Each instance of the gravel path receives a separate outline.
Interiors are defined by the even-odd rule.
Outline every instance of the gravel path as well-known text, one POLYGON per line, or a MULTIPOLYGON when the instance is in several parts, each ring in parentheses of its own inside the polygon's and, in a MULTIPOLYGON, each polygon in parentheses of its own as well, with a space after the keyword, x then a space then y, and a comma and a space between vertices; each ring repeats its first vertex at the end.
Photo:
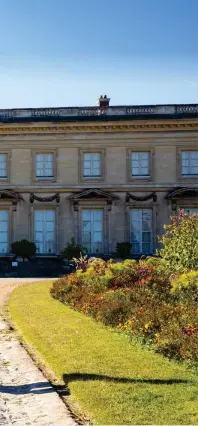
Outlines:
POLYGON ((24 282, 34 282, 41 279, 0 278, 0 425, 47 425, 76 425, 65 405, 47 380, 40 371, 34 364, 30 357, 25 350, 19 343, 14 332, 11 332, 2 317, 2 307, 6 299, 13 289, 24 282))

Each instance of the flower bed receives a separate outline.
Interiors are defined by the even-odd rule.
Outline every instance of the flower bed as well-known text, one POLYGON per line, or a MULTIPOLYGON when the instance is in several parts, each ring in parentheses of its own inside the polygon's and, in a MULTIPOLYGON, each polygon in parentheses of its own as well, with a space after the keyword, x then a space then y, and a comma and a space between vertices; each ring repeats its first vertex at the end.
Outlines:
POLYGON ((198 326, 197 303, 198 272, 194 271, 173 277, 170 273, 166 273, 159 259, 150 258, 144 261, 126 260, 120 263, 106 262, 100 259, 90 259, 85 265, 81 264, 79 269, 74 273, 59 279, 53 285, 51 292, 53 297, 70 306, 74 309, 82 312, 109 326, 116 327, 118 331, 124 332, 148 345, 152 345, 156 351, 168 357, 186 361, 191 365, 196 365, 198 360, 198 326))

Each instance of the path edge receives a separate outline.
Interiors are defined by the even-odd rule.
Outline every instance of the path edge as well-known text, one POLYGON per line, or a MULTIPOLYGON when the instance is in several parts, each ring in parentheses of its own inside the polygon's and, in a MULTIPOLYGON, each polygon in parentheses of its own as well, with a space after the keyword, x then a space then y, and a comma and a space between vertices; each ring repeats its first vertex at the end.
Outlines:
MULTIPOLYGON (((10 297, 13 292, 19 285, 23 287, 24 286, 33 284, 33 282, 28 284, 25 283, 16 285, 11 292, 7 296, 4 302, 1 310, 1 314, 3 319, 8 326, 10 331, 14 331, 16 337, 19 343, 24 349, 28 354, 32 360, 34 364, 49 382, 65 405, 68 410, 71 417, 78 425, 93 425, 88 416, 84 413, 80 406, 78 402, 73 401, 71 395, 67 396, 61 394, 61 391, 63 391, 63 385, 52 370, 48 367, 43 358, 33 346, 28 342, 27 342, 20 329, 15 322, 10 313, 9 308, 10 297), (60 388, 60 390, 57 389, 60 388)), ((66 392, 67 390, 66 386, 65 388, 66 392)))

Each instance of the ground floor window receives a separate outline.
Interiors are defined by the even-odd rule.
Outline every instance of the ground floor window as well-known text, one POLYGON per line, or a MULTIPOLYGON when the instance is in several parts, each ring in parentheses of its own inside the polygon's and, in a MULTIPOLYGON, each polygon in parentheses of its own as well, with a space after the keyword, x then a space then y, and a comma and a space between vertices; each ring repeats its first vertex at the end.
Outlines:
POLYGON ((147 254, 152 253, 153 249, 152 244, 153 235, 152 237, 152 209, 131 209, 130 214, 130 231, 131 235, 132 253, 135 254, 147 254))
POLYGON ((38 210, 34 212, 34 236, 35 242, 37 249, 37 253, 44 254, 44 253, 48 254, 55 253, 55 211, 53 210, 38 210))
POLYGON ((185 213, 190 214, 198 214, 198 208, 185 208, 184 211, 185 213))
POLYGON ((2 254, 7 253, 9 252, 8 241, 8 233, 9 221, 9 217, 8 210, 0 210, 0 253, 2 254))
POLYGON ((87 248, 88 253, 92 253, 95 254, 99 253, 103 253, 103 244, 104 240, 103 235, 103 210, 95 209, 83 209, 81 213, 81 217, 82 225, 81 223, 82 235, 82 245, 87 248))

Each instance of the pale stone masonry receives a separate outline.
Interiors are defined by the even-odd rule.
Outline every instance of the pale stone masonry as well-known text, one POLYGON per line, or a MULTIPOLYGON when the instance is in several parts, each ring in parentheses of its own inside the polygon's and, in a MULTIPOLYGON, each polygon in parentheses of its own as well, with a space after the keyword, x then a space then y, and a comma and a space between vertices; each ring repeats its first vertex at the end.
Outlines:
POLYGON ((10 251, 11 242, 24 238, 36 242, 39 255, 58 255, 74 235, 77 242, 84 245, 90 253, 105 254, 113 254, 117 242, 132 241, 132 254, 136 255, 154 253, 157 246, 157 235, 163 232, 163 225, 169 221, 169 217, 182 207, 189 211, 198 212, 198 105, 109 106, 108 98, 103 98, 98 107, 25 109, 0 110, 0 255, 7 255, 10 251))

